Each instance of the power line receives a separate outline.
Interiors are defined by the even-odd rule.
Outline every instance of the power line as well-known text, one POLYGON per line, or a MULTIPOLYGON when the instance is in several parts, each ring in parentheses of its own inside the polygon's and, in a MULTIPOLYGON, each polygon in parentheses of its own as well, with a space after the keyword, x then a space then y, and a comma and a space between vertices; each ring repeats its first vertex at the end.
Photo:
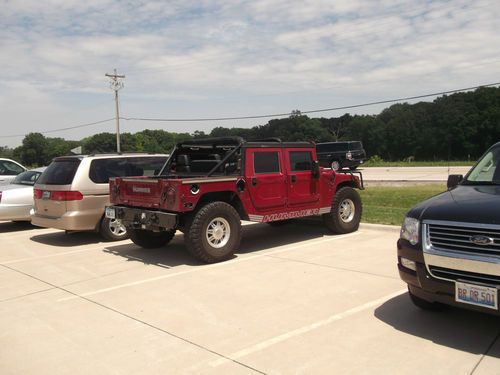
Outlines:
MULTIPOLYGON (((320 109, 301 111, 301 114, 306 114, 326 112, 340 110, 364 107, 368 106, 391 103, 437 96, 442 95, 472 90, 484 87, 499 86, 500 82, 499 82, 471 87, 433 93, 394 99, 383 100, 359 104, 320 109)), ((229 117, 207 118, 182 118, 178 119, 158 118, 121 117, 121 119, 128 121, 139 121, 162 122, 194 122, 217 121, 242 120, 249 119, 272 118, 289 116, 293 114, 291 111, 287 113, 281 113, 261 115, 229 117)))
MULTIPOLYGON (((109 118, 111 119, 107 119, 94 122, 90 123, 82 124, 68 127, 50 130, 46 131, 38 132, 36 133, 45 134, 52 133, 62 131, 69 130, 86 127, 103 123, 111 121, 115 121, 115 118, 109 118)), ((15 135, 0 135, 0 138, 7 138, 22 137, 26 135, 27 134, 17 134, 15 135)))

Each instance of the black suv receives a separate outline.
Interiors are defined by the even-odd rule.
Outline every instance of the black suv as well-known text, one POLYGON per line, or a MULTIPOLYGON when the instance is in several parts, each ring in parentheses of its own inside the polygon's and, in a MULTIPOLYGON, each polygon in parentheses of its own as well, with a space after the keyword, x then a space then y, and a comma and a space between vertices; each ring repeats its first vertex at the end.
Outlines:
POLYGON ((404 220, 401 230, 401 235, 397 244, 399 275, 407 283, 411 299, 419 307, 432 310, 438 308, 440 303, 500 315, 498 299, 500 284, 500 143, 496 143, 488 150, 466 176, 450 175, 448 179, 448 190, 421 203, 411 209, 404 220))
POLYGON ((317 154, 320 165, 324 167, 330 167, 335 171, 347 168, 354 170, 366 160, 366 154, 361 141, 343 141, 341 142, 334 142, 318 143, 316 146, 317 154))

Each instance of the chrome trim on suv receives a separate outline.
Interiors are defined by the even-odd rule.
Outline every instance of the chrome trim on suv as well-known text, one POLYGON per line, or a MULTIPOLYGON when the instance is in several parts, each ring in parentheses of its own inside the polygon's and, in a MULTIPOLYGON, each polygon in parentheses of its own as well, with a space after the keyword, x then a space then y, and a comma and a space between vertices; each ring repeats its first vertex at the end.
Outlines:
POLYGON ((461 271, 490 275, 500 275, 500 225, 483 224, 446 221, 424 220, 422 224, 422 236, 423 252, 425 263, 427 270, 433 277, 449 281, 455 281, 455 279, 439 276, 432 272, 432 266, 461 271), (471 240, 478 235, 485 236, 494 240, 493 244, 485 245, 480 245, 476 244, 471 240))

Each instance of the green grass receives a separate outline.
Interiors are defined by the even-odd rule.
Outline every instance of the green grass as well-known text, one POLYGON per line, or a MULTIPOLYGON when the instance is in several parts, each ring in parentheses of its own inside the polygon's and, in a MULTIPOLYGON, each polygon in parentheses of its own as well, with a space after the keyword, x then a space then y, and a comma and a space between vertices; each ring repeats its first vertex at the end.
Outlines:
POLYGON ((360 193, 363 204, 363 209, 362 222, 380 224, 399 225, 401 224, 407 211, 416 204, 430 197, 446 190, 446 185, 422 185, 424 186, 392 187, 369 187, 362 191, 360 193))
POLYGON ((397 161, 393 162, 377 160, 373 161, 372 160, 368 160, 362 164, 361 168, 366 167, 414 167, 437 166, 445 166, 443 167, 452 166, 472 166, 475 161, 414 161, 410 162, 404 161, 397 161))

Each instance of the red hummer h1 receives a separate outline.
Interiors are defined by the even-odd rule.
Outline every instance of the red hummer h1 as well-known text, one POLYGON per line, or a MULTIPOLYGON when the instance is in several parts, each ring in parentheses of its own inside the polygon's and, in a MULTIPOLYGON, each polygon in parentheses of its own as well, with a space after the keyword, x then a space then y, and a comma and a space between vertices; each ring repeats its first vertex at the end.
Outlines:
POLYGON ((134 243, 144 248, 159 247, 167 244, 178 230, 184 232, 187 249, 195 256, 205 262, 211 263, 230 259, 239 246, 241 237, 241 220, 270 223, 279 223, 296 218, 310 216, 322 216, 327 228, 336 233, 346 233, 358 230, 362 208, 360 197, 356 189, 362 189, 362 178, 349 173, 341 173, 319 167, 314 143, 305 142, 282 142, 278 139, 247 142, 238 137, 227 137, 185 141, 177 144, 160 173, 154 177, 118 177, 110 179, 110 194, 112 206, 106 208, 106 217, 119 219, 127 228, 134 243))

